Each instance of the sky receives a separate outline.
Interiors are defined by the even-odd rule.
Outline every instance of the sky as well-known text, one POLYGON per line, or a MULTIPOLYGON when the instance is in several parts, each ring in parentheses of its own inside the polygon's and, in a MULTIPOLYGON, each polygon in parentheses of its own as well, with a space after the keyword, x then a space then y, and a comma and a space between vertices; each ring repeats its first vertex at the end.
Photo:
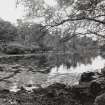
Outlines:
POLYGON ((53 7, 53 6, 57 5, 57 4, 56 0, 44 0, 47 5, 48 3, 48 5, 53 7))
MULTIPOLYGON (((14 24, 15 24, 17 19, 22 18, 24 15, 24 9, 22 7, 17 9, 15 3, 16 0, 0 0, 0 18, 2 18, 4 20, 9 21, 14 24)), ((55 6, 56 4, 55 0, 43 0, 45 1, 47 5, 51 6, 55 6)))
POLYGON ((0 18, 2 18, 4 20, 9 21, 13 23, 16 23, 16 21, 18 18, 22 18, 23 14, 23 9, 21 8, 22 9, 18 8, 17 10, 15 3, 15 0, 0 0, 0 18))

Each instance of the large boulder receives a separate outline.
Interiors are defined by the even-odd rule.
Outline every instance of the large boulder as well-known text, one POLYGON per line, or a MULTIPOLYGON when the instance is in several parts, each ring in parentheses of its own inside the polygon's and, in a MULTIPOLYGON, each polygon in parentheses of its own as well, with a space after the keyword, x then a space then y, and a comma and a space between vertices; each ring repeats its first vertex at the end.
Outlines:
POLYGON ((84 72, 81 76, 79 83, 80 84, 86 82, 88 83, 89 82, 97 78, 98 78, 98 77, 97 73, 93 72, 89 72, 91 71, 87 72, 84 72))
POLYGON ((105 90, 105 78, 103 77, 101 77, 97 79, 92 81, 90 85, 90 92, 95 96, 96 96, 104 92, 105 90))
POLYGON ((96 97, 94 104, 95 105, 105 105, 105 93, 102 94, 96 97))

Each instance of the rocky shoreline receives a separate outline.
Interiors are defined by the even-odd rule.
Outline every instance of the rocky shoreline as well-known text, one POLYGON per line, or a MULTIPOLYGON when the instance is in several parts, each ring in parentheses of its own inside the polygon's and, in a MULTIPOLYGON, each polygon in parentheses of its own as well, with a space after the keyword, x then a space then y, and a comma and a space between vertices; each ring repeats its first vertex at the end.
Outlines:
POLYGON ((27 91, 23 86, 19 91, 15 92, 12 92, 6 89, 2 90, 0 90, 0 104, 3 105, 104 105, 105 101, 105 80, 104 73, 105 75, 104 68, 101 73, 87 72, 82 74, 80 79, 79 84, 71 87, 72 86, 67 86, 63 84, 57 83, 56 83, 45 88, 32 89, 34 90, 31 91, 27 91))

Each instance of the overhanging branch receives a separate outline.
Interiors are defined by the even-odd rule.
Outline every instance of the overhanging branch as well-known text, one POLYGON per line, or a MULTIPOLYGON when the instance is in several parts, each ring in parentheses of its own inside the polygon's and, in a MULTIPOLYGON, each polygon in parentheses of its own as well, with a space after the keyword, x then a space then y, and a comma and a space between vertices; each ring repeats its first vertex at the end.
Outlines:
POLYGON ((88 32, 91 34, 93 34, 100 37, 105 38, 105 36, 96 32, 90 31, 88 32))
POLYGON ((56 22, 55 24, 51 25, 46 25, 43 27, 55 27, 63 24, 70 21, 77 21, 86 20, 96 22, 104 25, 105 23, 105 21, 100 20, 98 19, 87 17, 83 17, 79 18, 73 18, 69 19, 71 18, 63 20, 62 21, 58 23, 56 22))

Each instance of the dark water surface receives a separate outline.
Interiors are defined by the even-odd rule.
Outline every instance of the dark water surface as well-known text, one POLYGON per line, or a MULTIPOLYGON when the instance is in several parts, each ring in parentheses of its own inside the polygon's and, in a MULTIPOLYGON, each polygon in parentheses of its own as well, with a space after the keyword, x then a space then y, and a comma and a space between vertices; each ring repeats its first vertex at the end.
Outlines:
MULTIPOLYGON (((0 59, 2 65, 6 66, 6 67, 11 69, 11 66, 17 65, 20 66, 21 70, 21 71, 12 77, 5 80, 9 80, 7 81, 1 81, 0 83, 0 87, 3 88, 8 88, 12 91, 16 91, 22 86, 26 88, 27 90, 31 90, 32 88, 45 87, 56 82, 63 83, 70 85, 78 84, 78 81, 80 77, 81 73, 88 71, 99 71, 104 67, 105 63, 105 59, 99 55, 92 56, 88 55, 84 57, 85 56, 80 56, 77 54, 73 55, 69 54, 46 54, 48 55, 33 56, 17 57, 13 57, 0 59)), ((0 78, 8 76, 12 72, 0 71, 0 78)))

